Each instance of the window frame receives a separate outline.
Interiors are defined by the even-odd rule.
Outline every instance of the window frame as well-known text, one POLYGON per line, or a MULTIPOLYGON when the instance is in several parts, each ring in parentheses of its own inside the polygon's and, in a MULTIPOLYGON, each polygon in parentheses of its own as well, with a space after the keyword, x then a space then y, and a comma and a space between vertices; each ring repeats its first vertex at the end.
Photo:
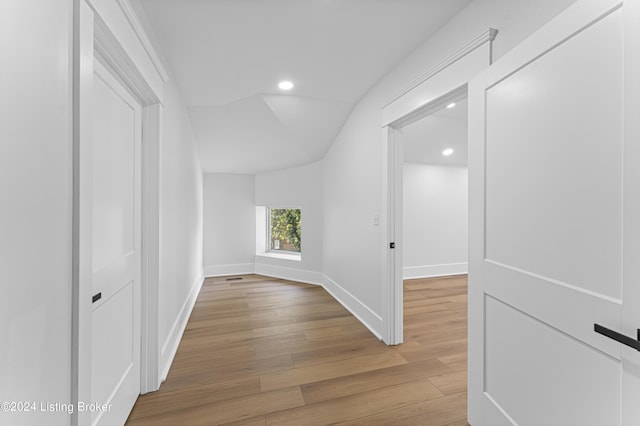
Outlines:
POLYGON ((302 228, 303 212, 301 207, 295 206, 265 206, 266 210, 265 221, 266 221, 265 244, 265 253, 275 255, 283 255, 283 257, 287 257, 292 256, 301 257, 303 248, 302 228), (300 216, 301 227, 300 236, 300 251, 295 251, 276 249, 271 248, 271 237, 272 233, 271 224, 271 211, 274 210, 300 210, 300 216))

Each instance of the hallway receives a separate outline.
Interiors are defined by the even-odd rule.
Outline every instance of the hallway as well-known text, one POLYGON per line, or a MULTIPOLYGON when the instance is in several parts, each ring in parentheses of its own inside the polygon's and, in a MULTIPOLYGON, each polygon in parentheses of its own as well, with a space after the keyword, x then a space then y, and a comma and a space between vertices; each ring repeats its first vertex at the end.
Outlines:
POLYGON ((254 275, 244 275, 241 280, 227 281, 228 277, 206 279, 199 296, 167 379, 159 391, 139 397, 127 425, 204 425, 221 424, 266 425, 379 424, 410 425, 466 425, 467 276, 413 280, 405 282, 405 344, 391 348, 379 341, 345 309, 320 287, 254 275))

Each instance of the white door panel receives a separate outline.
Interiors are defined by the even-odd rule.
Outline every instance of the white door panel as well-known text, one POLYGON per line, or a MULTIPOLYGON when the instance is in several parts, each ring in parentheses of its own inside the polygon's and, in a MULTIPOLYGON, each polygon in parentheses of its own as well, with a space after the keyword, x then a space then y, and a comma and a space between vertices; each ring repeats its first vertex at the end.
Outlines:
POLYGON ((498 295, 500 300, 525 312, 546 324, 567 334, 615 358, 620 359, 621 353, 620 345, 614 341, 603 339, 593 331, 593 324, 598 323, 611 328, 619 327, 620 323, 621 307, 621 302, 598 297, 575 288, 515 269, 485 260, 483 267, 484 271, 484 292, 488 295, 498 295))
POLYGON ((94 116, 93 178, 93 262, 95 271, 126 253, 132 252, 134 248, 134 188, 133 184, 135 171, 134 164, 135 146, 132 142, 137 136, 139 121, 136 111, 140 107, 116 86, 117 82, 109 75, 102 75, 99 71, 94 78, 94 96, 96 100, 94 116))
POLYGON ((621 292, 622 204, 622 118, 623 96, 622 11, 618 10, 495 84, 486 91, 486 198, 486 258, 619 300, 621 292))
MULTIPOLYGON (((136 364, 136 356, 139 351, 139 344, 135 340, 136 336, 132 327, 135 314, 133 293, 134 289, 132 281, 107 302, 94 310, 92 321, 92 333, 94 337, 92 344, 93 357, 92 370, 92 399, 97 402, 106 401, 111 405, 111 409, 106 415, 115 418, 126 419, 131 409, 130 396, 139 394, 138 381, 131 380, 131 375, 135 374, 136 364)), ((100 417, 101 412, 92 412, 92 423, 96 424, 100 417)))
POLYGON ((92 284, 95 301, 92 307, 92 369, 91 390, 92 402, 111 405, 109 411, 92 411, 92 425, 123 425, 140 392, 140 278, 141 270, 140 243, 141 239, 140 192, 141 106, 115 77, 96 60, 93 93, 94 102, 93 111, 94 122, 92 171, 93 191, 93 269, 92 284))
POLYGON ((519 425, 543 425, 547 424, 564 425, 598 426, 620 424, 620 361, 584 344, 570 336, 494 298, 487 296, 485 308, 486 320, 486 392, 519 425), (518 383, 518 389, 514 389, 513 382, 518 383))
POLYGON ((640 215, 629 217, 640 190, 640 182, 624 172, 630 166, 640 169, 640 156, 632 163, 626 155, 637 138, 629 138, 624 108, 630 95, 625 84, 629 52, 624 50, 626 10, 621 1, 604 0, 596 2, 585 0, 577 3, 469 84, 470 262, 469 307, 469 419, 472 426, 500 424, 561 425, 599 425, 640 424, 640 418, 628 420, 640 394, 640 375, 630 372, 640 361, 640 353, 593 331, 596 323, 617 331, 630 329, 623 319, 623 311, 640 309, 640 301, 625 296, 640 285, 640 275, 624 257, 639 251, 626 238, 626 230, 639 227, 640 215))
POLYGON ((92 310, 96 310, 100 306, 108 300, 122 288, 131 282, 130 278, 136 273, 136 252, 130 252, 117 258, 93 272, 93 294, 101 293, 101 298, 92 304, 92 310))

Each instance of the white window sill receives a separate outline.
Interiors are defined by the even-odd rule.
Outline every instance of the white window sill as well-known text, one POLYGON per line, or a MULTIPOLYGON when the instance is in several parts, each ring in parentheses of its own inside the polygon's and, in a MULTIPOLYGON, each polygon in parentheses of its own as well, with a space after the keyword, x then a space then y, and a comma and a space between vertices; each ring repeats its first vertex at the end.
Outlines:
POLYGON ((301 254, 297 253, 287 253, 269 252, 266 252, 262 253, 256 253, 256 256, 260 257, 275 258, 280 259, 297 261, 301 261, 301 254))

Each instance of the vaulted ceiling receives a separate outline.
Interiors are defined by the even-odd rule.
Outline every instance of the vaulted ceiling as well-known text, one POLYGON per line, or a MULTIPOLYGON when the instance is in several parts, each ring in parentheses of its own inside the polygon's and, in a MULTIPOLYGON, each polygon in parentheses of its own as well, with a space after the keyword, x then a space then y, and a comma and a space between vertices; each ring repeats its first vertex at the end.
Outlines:
POLYGON ((471 0, 135 0, 140 11, 184 98, 205 172, 254 173, 306 164, 319 160, 324 156, 357 102, 368 90, 398 63, 471 0), (286 93, 278 89, 277 84, 283 80, 293 81, 295 87, 286 93))

